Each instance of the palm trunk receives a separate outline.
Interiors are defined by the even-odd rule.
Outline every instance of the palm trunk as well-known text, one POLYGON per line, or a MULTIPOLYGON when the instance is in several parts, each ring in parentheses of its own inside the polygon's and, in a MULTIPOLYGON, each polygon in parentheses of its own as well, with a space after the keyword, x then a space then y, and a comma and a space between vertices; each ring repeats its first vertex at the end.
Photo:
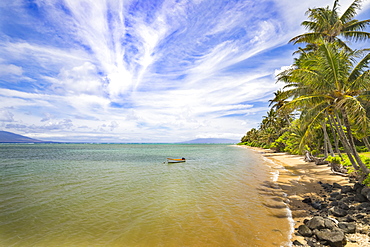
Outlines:
POLYGON ((324 134, 324 138, 326 141, 327 146, 326 149, 326 158, 328 155, 328 150, 330 153, 330 155, 334 157, 335 156, 330 139, 327 132, 326 125, 326 121, 322 123, 322 127, 324 134))
POLYGON ((355 169, 355 170, 359 170, 359 168, 352 154, 349 142, 339 122, 339 117, 337 113, 336 114, 336 118, 338 121, 338 122, 330 115, 332 119, 336 130, 343 145, 345 151, 352 165, 355 169))
POLYGON ((367 174, 366 175, 370 173, 370 171, 362 161, 356 149, 355 142, 354 144, 354 139, 352 133, 351 128, 347 114, 345 110, 346 109, 341 109, 345 126, 347 131, 347 135, 348 135, 352 151, 353 151, 353 154, 358 164, 361 168, 363 173, 367 174))
POLYGON ((362 139, 368 151, 370 152, 370 145, 367 137, 365 137, 362 139))
POLYGON ((324 137, 324 158, 325 160, 328 156, 328 142, 325 136, 324 137))
POLYGON ((329 122, 333 136, 335 148, 336 153, 338 154, 342 161, 344 160, 341 154, 341 152, 339 148, 339 142, 338 135, 333 126, 332 119, 329 114, 328 116, 329 122))

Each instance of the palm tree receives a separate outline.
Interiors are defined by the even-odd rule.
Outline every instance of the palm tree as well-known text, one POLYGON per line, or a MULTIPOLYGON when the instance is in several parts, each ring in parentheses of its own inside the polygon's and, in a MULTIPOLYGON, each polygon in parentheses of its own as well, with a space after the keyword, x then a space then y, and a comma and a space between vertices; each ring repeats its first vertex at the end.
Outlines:
POLYGON ((276 127, 277 114, 275 110, 274 109, 270 109, 267 113, 267 116, 263 116, 263 118, 262 123, 260 127, 261 129, 274 128, 276 127))
POLYGON ((277 90, 274 94, 275 97, 271 100, 269 100, 269 106, 273 109, 275 109, 278 115, 282 117, 286 122, 289 127, 291 124, 292 117, 292 113, 286 110, 284 111, 280 109, 288 102, 289 93, 285 91, 281 90, 277 90))
POLYGON ((317 50, 306 54, 296 61, 296 66, 280 74, 278 79, 286 82, 294 99, 281 108, 291 108, 300 110, 305 114, 300 115, 306 125, 306 136, 329 114, 330 119, 336 124, 336 129, 356 171, 360 168, 365 174, 369 174, 370 170, 363 164, 356 150, 352 133, 352 125, 356 125, 366 133, 369 123, 365 110, 359 99, 369 97, 370 82, 368 66, 370 59, 370 53, 366 54, 356 65, 356 60, 363 52, 340 49, 337 43, 330 43, 321 39, 321 44, 318 43, 317 50), (344 132, 342 126, 345 126, 347 134, 344 132))
POLYGON ((346 43, 337 36, 342 36, 346 39, 356 41, 370 39, 370 33, 364 31, 367 26, 370 25, 370 19, 359 21, 354 18, 361 6, 361 0, 355 0, 340 17, 338 12, 339 0, 335 0, 331 10, 328 5, 326 8, 319 8, 309 9, 306 13, 309 20, 301 23, 310 32, 294 37, 289 41, 295 44, 300 43, 305 43, 309 44, 308 50, 315 49, 316 45, 319 40, 324 40, 331 43, 334 42, 338 42, 343 47, 350 50, 346 43))

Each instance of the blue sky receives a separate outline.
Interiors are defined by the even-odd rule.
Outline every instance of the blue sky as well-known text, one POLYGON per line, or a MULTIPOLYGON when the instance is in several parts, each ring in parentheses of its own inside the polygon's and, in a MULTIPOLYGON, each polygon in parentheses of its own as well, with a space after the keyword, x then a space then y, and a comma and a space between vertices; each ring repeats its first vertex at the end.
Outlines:
MULTIPOLYGON (((304 32, 300 24, 306 18, 304 14, 308 8, 331 6, 333 1, 321 0, 303 0, 299 2, 288 0, 187 0, 139 0, 1 0, 0 5, 0 130, 13 132, 42 140, 65 141, 118 142, 178 142, 198 138, 227 138, 239 140, 250 129, 257 126, 268 109, 268 101, 281 85, 275 83, 275 74, 293 62, 292 53, 297 48, 287 43, 289 39, 304 32)), ((370 11, 370 1, 365 1, 358 19, 368 19, 370 11)), ((341 9, 345 9, 352 1, 341 0, 341 9)))

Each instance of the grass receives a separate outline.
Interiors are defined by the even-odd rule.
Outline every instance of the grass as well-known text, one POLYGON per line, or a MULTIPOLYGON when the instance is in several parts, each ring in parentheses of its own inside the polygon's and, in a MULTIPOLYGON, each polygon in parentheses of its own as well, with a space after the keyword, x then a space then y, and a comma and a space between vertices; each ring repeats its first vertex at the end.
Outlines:
POLYGON ((370 158, 370 152, 361 152, 360 155, 362 155, 366 157, 370 158))

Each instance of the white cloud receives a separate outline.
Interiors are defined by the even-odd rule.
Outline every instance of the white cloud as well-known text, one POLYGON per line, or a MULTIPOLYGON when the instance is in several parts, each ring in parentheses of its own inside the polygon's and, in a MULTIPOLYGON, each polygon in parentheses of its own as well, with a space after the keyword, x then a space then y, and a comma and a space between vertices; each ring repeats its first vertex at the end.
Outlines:
MULTIPOLYGON (((16 19, 0 19, 5 23, 12 23, 32 34, 28 36, 10 32, 0 34, 4 38, 0 43, 0 80, 3 84, 0 88, 0 121, 4 126, 30 133, 40 138, 56 138, 60 140, 84 140, 167 141, 179 141, 201 137, 235 138, 244 134, 248 128, 255 127, 267 110, 267 100, 283 85, 275 83, 275 75, 292 62, 293 46, 284 46, 290 38, 305 31, 299 25, 306 18, 304 14, 308 7, 332 5, 332 1, 307 1, 297 4, 287 0, 254 2, 248 0, 235 2, 223 1, 181 1, 167 0, 159 4, 140 1, 106 0, 68 0, 57 4, 52 0, 36 0, 36 4, 45 19, 39 20, 37 15, 31 16, 22 6, 20 1, 8 1, 16 19), (12 87, 7 86, 12 81, 12 87)), ((352 1, 342 0, 342 10, 352 1)), ((0 3, 0 9, 8 6, 0 3)))
POLYGON ((7 122, 13 122, 14 120, 14 114, 9 111, 10 110, 4 109, 0 109, 0 121, 7 122))
POLYGON ((0 64, 0 76, 9 75, 14 75, 21 76, 23 73, 23 69, 20 67, 12 64, 6 65, 8 64, 0 64))
POLYGON ((275 69, 274 76, 275 74, 275 78, 277 76, 284 71, 285 71, 292 68, 291 64, 290 66, 283 66, 279 69, 275 69))
POLYGON ((53 82, 53 86, 54 90, 64 91, 69 94, 81 94, 81 93, 98 95, 103 94, 105 90, 104 86, 104 82, 100 76, 98 76, 97 70, 95 66, 89 62, 85 62, 83 65, 74 67, 74 68, 68 70, 63 68, 60 72, 56 80, 50 80, 53 82))

